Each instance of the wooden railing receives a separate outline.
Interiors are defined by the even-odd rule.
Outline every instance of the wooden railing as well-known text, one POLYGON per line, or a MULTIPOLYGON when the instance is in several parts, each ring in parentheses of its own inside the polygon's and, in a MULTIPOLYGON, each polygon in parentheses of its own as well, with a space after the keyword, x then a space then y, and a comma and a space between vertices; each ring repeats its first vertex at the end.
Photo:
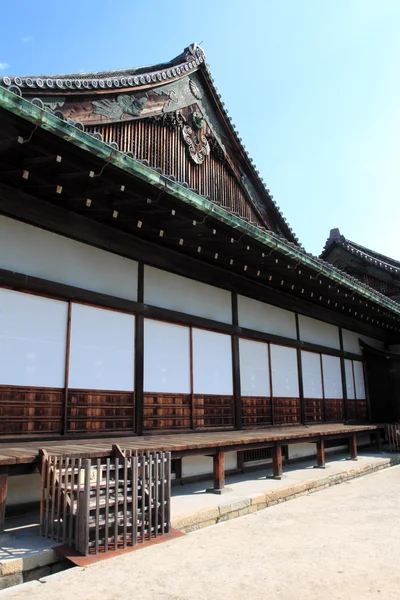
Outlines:
POLYGON ((43 536, 68 545, 84 555, 93 554, 129 547, 169 532, 170 526, 170 473, 171 461, 169 452, 149 452, 138 454, 134 451, 123 453, 117 448, 114 457, 102 459, 77 459, 61 456, 42 454, 42 484, 40 518, 40 531, 43 536))

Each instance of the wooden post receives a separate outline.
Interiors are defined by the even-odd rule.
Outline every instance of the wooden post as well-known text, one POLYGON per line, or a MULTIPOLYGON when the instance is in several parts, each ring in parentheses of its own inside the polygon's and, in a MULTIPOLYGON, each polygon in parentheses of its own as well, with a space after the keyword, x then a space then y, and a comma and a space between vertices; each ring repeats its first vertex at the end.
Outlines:
POLYGON ((343 405, 343 411, 344 421, 348 421, 348 405, 347 390, 346 381, 345 362, 344 354, 343 334, 342 327, 338 327, 339 331, 340 353, 341 351, 340 358, 341 375, 342 383, 343 405))
POLYGON ((8 483, 8 473, 0 473, 0 534, 4 533, 5 523, 5 517, 6 503, 8 483))
MULTIPOLYGON (((306 420, 304 400, 303 372, 302 371, 302 362, 301 347, 296 347, 297 361, 298 374, 299 386, 300 411, 301 424, 306 425, 306 420)), ((299 317, 298 313, 295 313, 296 331, 296 336, 298 341, 300 341, 300 336, 299 317)))
POLYGON ((381 441, 381 433, 380 429, 377 429, 375 433, 375 438, 376 446, 379 451, 381 451, 382 448, 380 447, 382 446, 381 441))
POLYGON ((221 494, 231 490, 225 487, 225 454, 223 449, 217 449, 215 455, 213 455, 213 487, 206 490, 207 492, 217 494, 221 494))
POLYGON ((317 463, 316 467, 319 468, 325 468, 325 444, 324 439, 320 439, 322 440, 317 441, 316 445, 317 449, 317 463))
POLYGON ((349 438, 349 445, 350 459, 353 460, 357 460, 357 455, 358 457, 357 450, 357 439, 356 434, 352 434, 349 438))
MULTIPOLYGON (((237 335, 232 335, 231 339, 232 341, 232 363, 233 385, 234 413, 234 418, 235 428, 238 430, 242 429, 242 410, 241 393, 240 370, 239 345, 239 339, 237 335)), ((232 322, 235 327, 239 328, 238 307, 237 293, 233 291, 231 296, 232 306, 232 322)))
POLYGON ((273 468, 273 478, 276 479, 281 479, 282 477, 282 449, 281 447, 278 443, 276 446, 272 448, 273 468))
POLYGON ((143 435, 144 399, 144 394, 143 390, 144 386, 144 320, 143 315, 136 315, 135 340, 135 419, 135 430, 138 435, 143 435))
POLYGON ((237 454, 237 467, 243 474, 244 472, 244 452, 242 451, 238 451, 237 454))

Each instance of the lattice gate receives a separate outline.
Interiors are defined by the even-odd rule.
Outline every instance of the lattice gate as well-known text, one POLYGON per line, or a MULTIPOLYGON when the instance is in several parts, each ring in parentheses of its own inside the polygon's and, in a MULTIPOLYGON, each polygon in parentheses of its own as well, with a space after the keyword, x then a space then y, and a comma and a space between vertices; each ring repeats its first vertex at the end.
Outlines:
POLYGON ((86 555, 129 547, 169 532, 170 528, 170 476, 171 462, 170 453, 162 452, 149 452, 137 454, 132 450, 109 458, 85 459, 43 454, 42 461, 42 489, 41 496, 40 529, 42 535, 69 546, 86 555))
POLYGON ((394 424, 389 424, 386 426, 388 439, 391 452, 400 452, 400 423, 396 423, 394 424))

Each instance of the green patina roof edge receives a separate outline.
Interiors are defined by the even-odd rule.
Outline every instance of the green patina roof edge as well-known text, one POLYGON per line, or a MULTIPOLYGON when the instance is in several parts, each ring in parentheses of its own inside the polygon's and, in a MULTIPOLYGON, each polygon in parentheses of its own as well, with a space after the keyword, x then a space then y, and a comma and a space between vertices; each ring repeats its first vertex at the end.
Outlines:
POLYGON ((34 125, 42 128, 109 163, 125 172, 138 178, 170 194, 179 200, 216 219, 271 249, 273 249, 322 276, 329 278, 332 282, 347 287, 349 291, 358 293, 367 300, 380 306, 400 317, 400 305, 384 296, 349 278, 342 272, 324 263, 319 259, 309 255, 304 251, 269 232, 260 229, 191 190, 186 188, 122 152, 113 149, 108 145, 69 123, 58 118, 51 113, 38 107, 30 102, 0 86, 0 106, 34 125))

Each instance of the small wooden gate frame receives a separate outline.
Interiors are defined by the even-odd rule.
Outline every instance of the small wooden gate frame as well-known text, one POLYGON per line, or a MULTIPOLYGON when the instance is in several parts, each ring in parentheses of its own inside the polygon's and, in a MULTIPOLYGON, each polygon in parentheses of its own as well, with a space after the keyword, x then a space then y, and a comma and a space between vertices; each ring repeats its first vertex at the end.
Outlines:
POLYGON ((40 513, 40 531, 43 536, 69 546, 85 555, 129 547, 169 532, 170 524, 171 454, 167 452, 149 452, 139 453, 135 450, 122 451, 115 445, 112 458, 83 459, 60 455, 50 455, 42 450, 42 479, 40 513))
POLYGON ((391 452, 400 452, 400 423, 396 423, 394 424, 389 424, 386 426, 387 428, 388 439, 390 447, 391 452))

